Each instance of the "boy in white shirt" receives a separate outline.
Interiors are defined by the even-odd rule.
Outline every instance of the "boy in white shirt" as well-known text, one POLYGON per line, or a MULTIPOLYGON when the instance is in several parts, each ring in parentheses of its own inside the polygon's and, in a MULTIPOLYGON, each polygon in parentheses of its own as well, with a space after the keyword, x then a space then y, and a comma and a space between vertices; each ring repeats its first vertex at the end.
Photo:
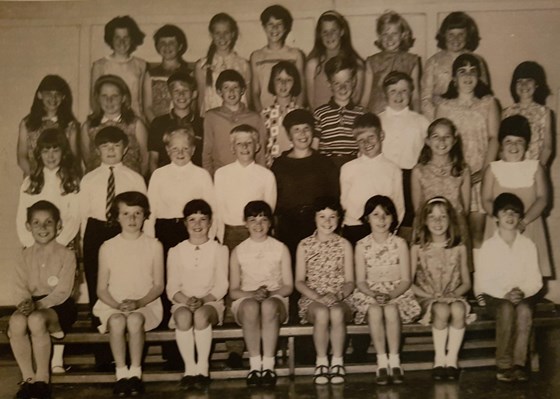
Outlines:
POLYGON ((509 382, 516 381, 527 381, 529 376, 526 370, 527 354, 532 325, 533 308, 538 298, 538 293, 543 286, 535 243, 519 232, 519 223, 524 214, 524 204, 516 195, 509 193, 501 193, 493 202, 493 215, 496 220, 498 228, 494 235, 483 243, 479 253, 475 275, 475 293, 483 295, 489 310, 496 317, 496 362, 498 370, 496 377, 499 381, 509 382))

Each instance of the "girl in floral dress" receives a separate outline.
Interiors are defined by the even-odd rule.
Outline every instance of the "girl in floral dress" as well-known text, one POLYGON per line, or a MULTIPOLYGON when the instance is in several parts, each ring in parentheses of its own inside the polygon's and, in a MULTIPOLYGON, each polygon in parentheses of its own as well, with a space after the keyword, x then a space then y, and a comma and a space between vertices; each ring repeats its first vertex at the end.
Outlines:
POLYGON ((354 288, 352 247, 349 242, 336 233, 340 223, 342 208, 334 198, 320 197, 314 204, 316 231, 313 235, 302 240, 298 247, 296 257, 296 273, 295 286, 302 296, 299 301, 299 314, 302 325, 309 322, 315 325, 313 336, 317 356, 314 377, 314 382, 320 385, 327 384, 330 380, 331 384, 340 384, 344 382, 345 371, 343 361, 347 322, 351 321, 352 313, 350 296, 354 288), (330 339, 332 356, 330 369, 327 354, 330 339))
POLYGON ((398 224, 398 216, 392 200, 387 196, 377 195, 370 198, 365 205, 362 221, 370 225, 372 233, 357 243, 355 252, 357 289, 353 296, 353 301, 357 310, 354 320, 356 324, 363 324, 367 319, 377 355, 377 384, 385 385, 391 380, 397 385, 403 382, 402 369, 400 365, 399 350, 401 338, 401 323, 409 323, 415 320, 421 310, 410 287, 411 284, 408 247, 405 240, 395 234, 398 224), (387 356, 387 345, 389 350, 389 356, 387 356))

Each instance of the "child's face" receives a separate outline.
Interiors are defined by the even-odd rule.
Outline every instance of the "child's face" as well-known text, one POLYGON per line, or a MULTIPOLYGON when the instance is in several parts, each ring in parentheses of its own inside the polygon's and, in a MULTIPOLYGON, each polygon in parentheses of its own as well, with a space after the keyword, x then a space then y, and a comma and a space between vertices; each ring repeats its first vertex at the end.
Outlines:
POLYGON ((114 33, 112 43, 112 48, 116 54, 128 56, 131 46, 131 38, 127 28, 117 28, 114 33))
POLYGON ((398 24, 386 24, 382 30, 380 37, 380 42, 383 50, 391 52, 395 52, 399 50, 400 45, 402 37, 402 32, 398 24))
POLYGON ((43 164, 47 169, 52 170, 57 169, 60 164, 62 157, 62 149, 59 147, 53 147, 49 148, 43 148, 41 151, 41 159, 43 164))
POLYGON ((515 211, 511 209, 502 209, 497 212, 497 216, 495 218, 499 229, 509 231, 513 231, 517 229, 519 222, 521 218, 519 214, 515 211))
POLYGON ((478 72, 477 67, 469 64, 459 67, 456 72, 455 81, 459 93, 473 93, 478 81, 478 72))
POLYGON ((527 144, 524 138, 517 136, 510 135, 506 135, 502 140, 501 144, 502 146, 502 159, 507 162, 518 162, 523 160, 525 153, 527 144))
POLYGON ((527 100, 532 101, 537 87, 535 80, 531 78, 520 78, 522 79, 517 79, 515 87, 516 93, 519 96, 520 100, 527 100))
POLYGON ((123 142, 120 141, 115 143, 109 142, 101 144, 97 148, 98 152, 102 163, 109 165, 115 165, 121 162, 126 149, 123 142))
POLYGON ((197 92, 192 90, 189 85, 184 82, 178 81, 173 81, 169 86, 169 90, 171 97, 174 109, 181 111, 185 111, 190 110, 191 103, 197 96, 197 92))
POLYGON ((64 98, 64 96, 61 92, 54 90, 49 91, 41 91, 37 93, 37 97, 42 102, 44 110, 48 113, 52 114, 56 114, 56 113, 64 98))
POLYGON ((334 74, 331 79, 329 83, 332 91, 335 102, 345 104, 349 102, 352 96, 356 82, 355 77, 350 69, 344 69, 334 74))
POLYGON ((368 157, 373 158, 379 155, 382 151, 382 142, 384 138, 383 132, 374 127, 355 129, 354 132, 359 149, 362 154, 368 157))
POLYGON ((244 165, 247 165, 254 161, 255 154, 257 151, 258 145, 255 141, 252 134, 248 132, 237 132, 239 133, 234 133, 233 152, 239 162, 244 165))
POLYGON ((284 23, 282 20, 271 17, 268 21, 264 26, 264 30, 267 37, 267 41, 270 43, 277 43, 282 42, 285 34, 286 30, 284 23))
POLYGON ((290 128, 289 135, 293 145, 295 149, 303 150, 307 150, 311 146, 313 135, 313 129, 309 124, 305 123, 296 125, 295 125, 290 128))
POLYGON ((465 28, 456 28, 454 29, 450 29, 445 32, 445 38, 446 50, 454 53, 462 51, 465 48, 467 39, 467 32, 465 28))
POLYGON ((178 41, 176 37, 172 36, 173 37, 162 37, 158 40, 156 48, 158 53, 162 56, 163 60, 167 60, 170 61, 175 60, 179 58, 179 53, 182 49, 182 45, 178 41))
POLYGON ((38 210, 33 212, 30 220, 26 222, 26 229, 31 232, 35 242, 43 245, 47 244, 56 238, 62 226, 60 221, 57 222, 51 213, 46 210, 38 210))
POLYGON ((187 165, 190 161, 195 148, 190 145, 188 138, 184 135, 175 134, 171 138, 169 142, 166 147, 167 152, 172 163, 178 166, 182 166, 187 165))
POLYGON ((199 213, 192 214, 187 217, 184 222, 190 238, 207 238, 208 234, 211 224, 211 218, 207 215, 203 214, 199 212, 199 213))
POLYGON ((339 25, 336 21, 323 21, 322 24, 320 33, 322 42, 327 50, 335 51, 339 49, 341 44, 341 39, 344 35, 344 31, 339 25))
POLYGON ((447 212, 445 208, 441 205, 436 205, 428 215, 426 222, 427 227, 433 238, 446 236, 449 225, 449 220, 447 212))
POLYGON ((439 124, 433 128, 433 132, 426 138, 426 143, 431 149, 433 154, 436 155, 443 156, 449 154, 456 140, 450 128, 445 125, 439 124))
POLYGON ((394 110, 400 111, 404 109, 409 105, 411 93, 410 87, 409 83, 405 80, 401 80, 396 83, 386 87, 386 94, 388 106, 394 110))
POLYGON ((136 233, 141 231, 145 218, 144 209, 140 206, 135 205, 131 206, 119 201, 118 208, 118 213, 117 220, 122 229, 123 232, 130 233, 136 233))
POLYGON ((315 221, 318 232, 322 234, 327 235, 333 233, 337 229, 339 221, 339 216, 337 211, 329 208, 326 208, 315 213, 315 221))
POLYGON ((121 113, 122 105, 125 100, 125 98, 118 87, 112 84, 103 84, 100 88, 98 96, 99 104, 105 116, 117 116, 121 113))
POLYGON ((274 88, 276 93, 276 97, 283 98, 291 97, 291 93, 294 83, 294 78, 287 73, 283 70, 275 76, 274 81, 274 88))
POLYGON ((372 232, 377 233, 387 233, 390 229, 393 222, 393 218, 391 214, 386 213, 384 209, 379 205, 368 215, 368 219, 372 232))
POLYGON ((261 241, 265 239, 271 226, 271 223, 268 217, 261 214, 257 216, 251 216, 247 218, 245 222, 251 238, 257 241, 261 241))
POLYGON ((212 40, 217 50, 222 51, 227 51, 231 48, 235 35, 228 22, 218 22, 213 25, 211 34, 212 40))
POLYGON ((218 95, 222 98, 224 105, 229 106, 237 106, 241 100, 241 98, 244 93, 244 89, 240 86, 239 82, 227 81, 223 83, 221 88, 217 91, 218 95))

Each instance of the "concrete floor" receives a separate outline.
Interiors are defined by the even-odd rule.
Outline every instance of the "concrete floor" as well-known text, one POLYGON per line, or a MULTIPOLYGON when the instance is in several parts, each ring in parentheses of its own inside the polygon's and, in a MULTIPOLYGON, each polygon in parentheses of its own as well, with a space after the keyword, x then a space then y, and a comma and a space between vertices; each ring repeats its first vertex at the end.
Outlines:
MULTIPOLYGON (((560 330, 553 330, 540 343, 543 347, 541 362, 541 372, 533 373, 529 382, 508 384, 495 381, 495 370, 488 368, 470 369, 464 370, 458 382, 434 383, 428 371, 409 372, 405 374, 405 383, 400 386, 379 387, 374 384, 372 375, 364 374, 348 375, 345 386, 314 386, 311 377, 297 377, 293 380, 286 378, 280 378, 275 390, 248 389, 243 380, 227 380, 213 381, 207 393, 197 392, 192 393, 180 391, 177 383, 146 383, 146 392, 141 398, 146 399, 196 399, 282 399, 286 398, 349 399, 523 399, 548 399, 560 398, 560 330)), ((53 399, 92 399, 112 397, 112 386, 108 384, 60 384, 53 387, 53 399)), ((0 399, 14 398, 20 376, 18 370, 13 361, 5 360, 0 363, 0 399)))

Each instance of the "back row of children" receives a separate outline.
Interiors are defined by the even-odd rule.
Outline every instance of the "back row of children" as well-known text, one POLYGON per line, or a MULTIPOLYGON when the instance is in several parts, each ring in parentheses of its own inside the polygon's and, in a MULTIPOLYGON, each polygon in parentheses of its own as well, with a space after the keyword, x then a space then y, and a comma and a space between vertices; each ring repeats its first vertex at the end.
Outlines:
MULTIPOLYGON (((264 216, 270 221, 277 198, 275 177, 269 170, 254 163, 260 140, 257 130, 246 124, 232 129, 229 139, 236 161, 217 170, 213 189, 209 172, 192 164, 191 159, 197 142, 191 129, 178 129, 164 136, 167 153, 171 160, 170 164, 157 170, 153 175, 148 193, 152 200, 154 214, 148 219, 147 230, 152 229, 163 244, 165 251, 187 238, 181 211, 184 202, 192 198, 203 198, 215 207, 219 226, 225 224, 225 231, 216 233, 231 250, 250 236, 253 229, 241 227, 248 222, 242 218, 242 210, 246 203, 253 200, 260 200, 269 207, 264 216), (157 186, 159 179, 163 184, 157 186)), ((119 228, 109 222, 115 196, 122 191, 146 192, 143 177, 121 164, 128 145, 128 136, 116 126, 106 126, 98 132, 93 139, 102 164, 85 176, 81 182, 79 210, 84 240, 84 264, 91 306, 95 304, 99 291, 98 281, 107 276, 102 267, 100 248, 103 242, 119 234, 119 228)), ((368 198, 374 195, 385 195, 392 204, 385 206, 392 219, 401 223, 404 217, 405 207, 400 168, 381 155, 384 133, 379 118, 368 112, 356 118, 352 132, 360 151, 360 157, 342 166, 340 177, 341 200, 345 211, 343 235, 353 244, 370 233, 358 222, 368 198)), ((498 192, 518 190, 528 203, 526 216, 518 226, 522 230, 540 217, 543 207, 542 193, 546 194, 542 168, 537 161, 522 161, 531 136, 530 124, 523 116, 514 116, 502 121, 499 138, 502 148, 502 161, 493 162, 487 170, 483 192, 485 204, 488 208, 498 192), (500 172, 520 162, 528 162, 533 166, 524 168, 527 185, 511 184, 500 179, 500 172)), ((421 174, 430 170, 434 181, 428 188, 442 192, 430 192, 422 186, 422 176, 413 185, 412 200, 419 205, 416 209, 420 216, 423 202, 435 195, 447 195, 451 200, 443 199, 434 202, 447 204, 445 212, 456 212, 450 201, 458 201, 464 208, 457 206, 458 211, 467 209, 470 193, 468 168, 462 160, 461 141, 452 122, 446 119, 438 119, 430 125, 420 161, 421 174)), ((78 176, 70 147, 64 133, 55 128, 43 132, 39 138, 34 158, 40 168, 24 182, 22 200, 28 196, 36 200, 38 194, 49 194, 49 190, 42 191, 47 182, 56 201, 65 196, 60 193, 61 186, 69 203, 78 190, 78 176)), ((314 120, 306 110, 294 110, 284 118, 284 125, 295 147, 278 160, 284 160, 282 167, 273 167, 280 182, 291 174, 300 175, 302 182, 320 181, 319 177, 309 175, 315 173, 326 179, 337 174, 335 166, 330 167, 333 173, 323 174, 327 169, 298 170, 287 166, 290 158, 297 160, 316 159, 321 156, 311 150, 314 120)), ((467 308, 458 315, 449 309, 438 304, 426 318, 434 317, 434 341, 445 343, 449 333, 449 352, 457 344, 457 353, 464 331, 464 321, 456 321, 457 317, 462 320, 467 308), (448 321, 454 326, 447 334, 446 328, 448 321)), ((463 269, 468 264, 466 250, 463 246, 454 256, 446 255, 441 259, 431 256, 426 259, 438 259, 440 273, 443 265, 453 265, 440 278, 452 278, 455 289, 461 286, 456 295, 461 296, 469 289, 468 276, 463 269)), ((344 371, 340 356, 335 356, 327 373, 324 353, 320 347, 324 346, 325 330, 318 333, 317 343, 323 337, 323 344, 318 345, 317 372, 319 383, 330 380, 334 382, 344 380, 344 371)), ((442 378, 445 374, 457 379, 456 353, 447 358, 440 352, 436 354, 434 378, 442 378)), ((247 340, 248 349, 255 359, 251 362, 252 375, 250 384, 261 382, 254 340, 247 340)), ((311 202, 294 205, 292 210, 301 211, 299 218, 317 217, 317 213, 308 211, 311 202)), ((392 373, 396 382, 402 380, 402 371, 377 372, 381 382, 385 384, 392 373)), ((323 327, 334 317, 340 320, 340 314, 332 315, 320 310, 322 316, 310 315, 310 320, 320 320, 323 327)), ((393 356, 392 361, 380 356, 378 361, 381 366, 391 364, 390 370, 400 368, 398 357, 393 356)), ((303 190, 297 194, 306 199, 316 193, 317 185, 303 186, 303 190)), ((138 389, 138 381, 134 380, 133 387, 128 382, 119 384, 118 392, 138 389)), ((320 280, 329 274, 319 274, 318 295, 322 297, 319 286, 336 286, 320 280)), ((61 206, 63 214, 71 214, 75 206, 69 204, 61 206)), ((126 214, 125 220, 133 219, 127 226, 138 226, 134 215, 126 214)), ((295 204, 294 198, 283 198, 283 192, 278 190, 278 199, 295 204)), ((402 240, 392 248, 402 252, 406 246, 402 240)), ((326 208, 335 211, 337 222, 342 213, 333 205, 326 208)), ((267 231, 270 226, 263 227, 256 223, 255 232, 267 231)), ((458 242, 464 240, 466 228, 461 227, 458 242)), ((289 252, 283 251, 282 263, 289 262, 289 252)), ((131 376, 138 378, 139 372, 135 363, 131 376)), ((265 381, 274 381, 274 374, 266 373, 265 381)), ((392 338, 389 342, 391 354, 396 356, 392 338)), ((332 305, 332 296, 326 296, 325 305, 332 305)), ((296 264, 301 263, 301 250, 296 255, 296 264)), ((351 281, 345 277, 342 287, 349 286, 351 281)), ((516 206, 517 213, 523 215, 523 207, 516 206)), ((273 371, 268 358, 265 369, 273 371)), ((296 276, 308 276, 297 269, 296 276)), ((389 233, 391 223, 383 222, 389 233)), ((539 256, 546 257, 546 246, 539 256)), ((329 256, 329 259, 344 259, 344 257, 329 256)), ((287 279, 287 272, 281 275, 285 283, 287 279)), ((389 276, 397 276, 395 272, 387 271, 389 276)), ((340 339, 340 329, 333 333, 340 339)), ((384 352, 384 347, 377 350, 381 356, 384 352)), ((324 165, 329 165, 328 160, 321 158, 324 165)), ((370 289, 362 288, 365 293, 374 292, 370 289)), ((299 287, 299 291, 305 295, 305 288, 299 287)), ((233 299, 238 299, 230 286, 233 299)), ((341 298, 349 295, 333 293, 341 298)), ((426 290, 420 287, 419 296, 426 290)), ((271 349, 272 343, 262 346, 271 349)), ((103 313, 93 308, 98 316, 103 313)), ((121 369, 119 376, 127 374, 121 369)), ((417 276, 417 286, 422 280, 417 276)), ((436 214, 435 219, 445 218, 436 214)), ((102 303, 105 292, 100 295, 102 303)), ((514 374, 503 371, 510 377, 514 374)), ((340 288, 345 292, 352 289, 340 288)), ((109 299, 108 307, 113 309, 109 299)), ((259 257, 265 256, 261 250, 259 257)), ((412 259, 422 259, 413 255, 412 259)), ((515 294, 518 300, 522 295, 515 294)), ((301 225, 310 225, 303 221, 301 225)))

